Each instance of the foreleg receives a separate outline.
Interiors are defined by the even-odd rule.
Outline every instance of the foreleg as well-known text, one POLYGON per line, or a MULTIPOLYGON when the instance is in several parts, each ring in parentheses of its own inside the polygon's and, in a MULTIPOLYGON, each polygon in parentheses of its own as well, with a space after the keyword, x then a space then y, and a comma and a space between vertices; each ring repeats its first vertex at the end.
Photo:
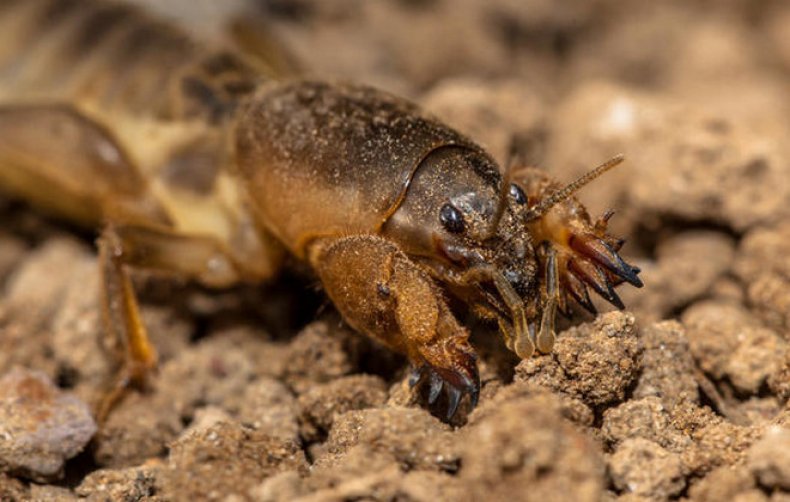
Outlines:
POLYGON ((444 385, 448 394, 448 415, 453 416, 463 392, 469 393, 473 402, 477 400, 480 385, 475 352, 468 342, 468 332, 453 316, 439 288, 430 277, 391 242, 378 236, 363 235, 334 239, 322 239, 311 246, 310 261, 320 278, 327 293, 344 318, 351 326, 390 347, 407 355, 413 366, 429 378, 431 387, 429 402, 435 401, 444 385))

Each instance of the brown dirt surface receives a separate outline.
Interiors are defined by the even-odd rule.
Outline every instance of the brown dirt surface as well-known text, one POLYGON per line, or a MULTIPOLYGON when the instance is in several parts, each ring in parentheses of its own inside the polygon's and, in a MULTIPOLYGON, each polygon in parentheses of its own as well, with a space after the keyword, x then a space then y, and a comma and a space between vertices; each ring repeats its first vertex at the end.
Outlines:
POLYGON ((595 300, 600 316, 578 312, 562 325, 553 353, 519 361, 505 350, 495 327, 470 324, 480 355, 482 390, 476 410, 465 400, 450 423, 442 421, 441 407, 427 406, 424 391, 410 389, 407 362, 349 329, 315 289, 314 280, 295 271, 273 284, 213 292, 170 278, 135 272, 144 320, 159 354, 159 366, 145 390, 129 392, 97 430, 89 411, 104 393, 113 373, 112 343, 103 333, 98 305, 99 274, 92 234, 40 215, 19 201, 0 200, 0 501, 32 500, 411 501, 726 501, 790 501, 790 74, 790 5, 780 0, 671 1, 409 0, 236 0, 227 2, 138 0, 213 41, 232 39, 230 33, 253 33, 280 46, 308 75, 374 84, 410 98, 484 145, 500 162, 533 164, 568 182, 619 151, 628 161, 578 194, 594 216, 612 207, 611 232, 626 239, 624 257, 641 269, 644 288, 619 288, 628 310, 620 313, 595 300))
POLYGON ((6 472, 17 472, 36 480, 45 480, 58 477, 62 472, 65 461, 77 455, 96 432, 97 426, 87 405, 72 395, 62 392, 42 373, 15 367, 0 379, 0 437, 4 439, 0 445, 0 469, 6 472))

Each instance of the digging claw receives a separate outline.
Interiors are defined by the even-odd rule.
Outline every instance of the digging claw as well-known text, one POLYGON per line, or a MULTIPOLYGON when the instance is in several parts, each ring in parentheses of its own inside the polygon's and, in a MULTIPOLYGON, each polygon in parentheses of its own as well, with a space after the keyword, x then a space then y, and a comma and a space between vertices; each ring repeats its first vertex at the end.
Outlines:
POLYGON ((626 281, 636 287, 642 287, 643 283, 638 276, 641 270, 637 267, 628 264, 621 258, 617 251, 621 246, 620 242, 609 243, 605 238, 600 238, 591 233, 572 237, 570 246, 576 254, 567 264, 564 280, 568 293, 583 307, 595 316, 596 310, 591 301, 586 286, 590 287, 600 296, 619 309, 624 309, 625 305, 613 288, 626 281))
POLYGON ((456 413, 464 393, 469 395, 471 408, 475 408, 478 403, 480 388, 479 375, 475 364, 461 371, 434 368, 426 365, 413 369, 409 379, 409 386, 414 387, 422 383, 428 386, 427 403, 432 406, 438 402, 443 390, 447 398, 447 407, 443 415, 449 421, 456 413))
POLYGON ((424 374, 425 366, 421 366, 419 367, 412 367, 408 380, 408 384, 410 388, 414 388, 421 380, 424 374))
POLYGON ((586 257, 596 264, 600 265, 610 272, 636 287, 641 288, 644 284, 638 276, 639 269, 631 266, 624 261, 613 247, 603 240, 593 235, 585 235, 571 240, 571 248, 580 254, 586 257))
POLYGON ((576 302, 591 314, 595 316, 598 312, 591 300, 588 290, 583 281, 578 278, 575 274, 568 272, 565 277, 567 290, 576 302))
POLYGON ((468 391, 470 396, 470 404, 472 409, 476 407, 479 401, 480 387, 479 382, 468 391))
POLYGON ((449 387, 447 390, 448 402, 447 406, 446 419, 449 420, 454 416, 458 408, 463 393, 460 389, 453 387, 449 387))
POLYGON ((621 310, 625 310, 625 305, 620 298, 616 293, 613 288, 612 284, 607 282, 607 295, 603 296, 609 302, 616 307, 621 310))
POLYGON ((438 398, 443 387, 444 382, 438 374, 434 372, 430 373, 429 386, 429 390, 428 403, 432 405, 436 402, 438 398))
POLYGON ((572 272, 576 275, 578 279, 591 287, 600 296, 619 309, 624 310, 625 306, 620 298, 614 291, 612 283, 603 271, 591 264, 587 263, 582 264, 574 262, 571 268, 572 272))

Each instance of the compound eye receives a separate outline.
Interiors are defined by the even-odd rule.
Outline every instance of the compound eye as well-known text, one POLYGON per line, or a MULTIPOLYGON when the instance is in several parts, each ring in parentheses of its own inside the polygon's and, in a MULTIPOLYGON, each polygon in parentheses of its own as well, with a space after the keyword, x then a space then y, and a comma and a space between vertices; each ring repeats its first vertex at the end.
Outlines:
POLYGON ((463 215, 458 209, 449 203, 445 203, 440 210, 440 221, 447 231, 453 233, 460 233, 464 231, 465 227, 465 223, 463 215))
POLYGON ((527 204, 527 196, 519 186, 515 184, 510 184, 510 194, 514 199, 517 204, 522 205, 527 204))

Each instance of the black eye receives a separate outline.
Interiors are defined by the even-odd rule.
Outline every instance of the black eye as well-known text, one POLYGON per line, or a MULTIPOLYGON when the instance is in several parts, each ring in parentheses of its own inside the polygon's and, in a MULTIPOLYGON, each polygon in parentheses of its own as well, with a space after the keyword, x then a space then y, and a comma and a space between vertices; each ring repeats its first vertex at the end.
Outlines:
POLYGON ((517 204, 522 205, 527 203, 527 196, 519 186, 515 184, 510 184, 510 194, 514 199, 517 204))
POLYGON ((440 210, 440 220, 446 230, 452 233, 460 233, 464 231, 465 225, 463 214, 455 207, 448 203, 442 206, 440 210))

